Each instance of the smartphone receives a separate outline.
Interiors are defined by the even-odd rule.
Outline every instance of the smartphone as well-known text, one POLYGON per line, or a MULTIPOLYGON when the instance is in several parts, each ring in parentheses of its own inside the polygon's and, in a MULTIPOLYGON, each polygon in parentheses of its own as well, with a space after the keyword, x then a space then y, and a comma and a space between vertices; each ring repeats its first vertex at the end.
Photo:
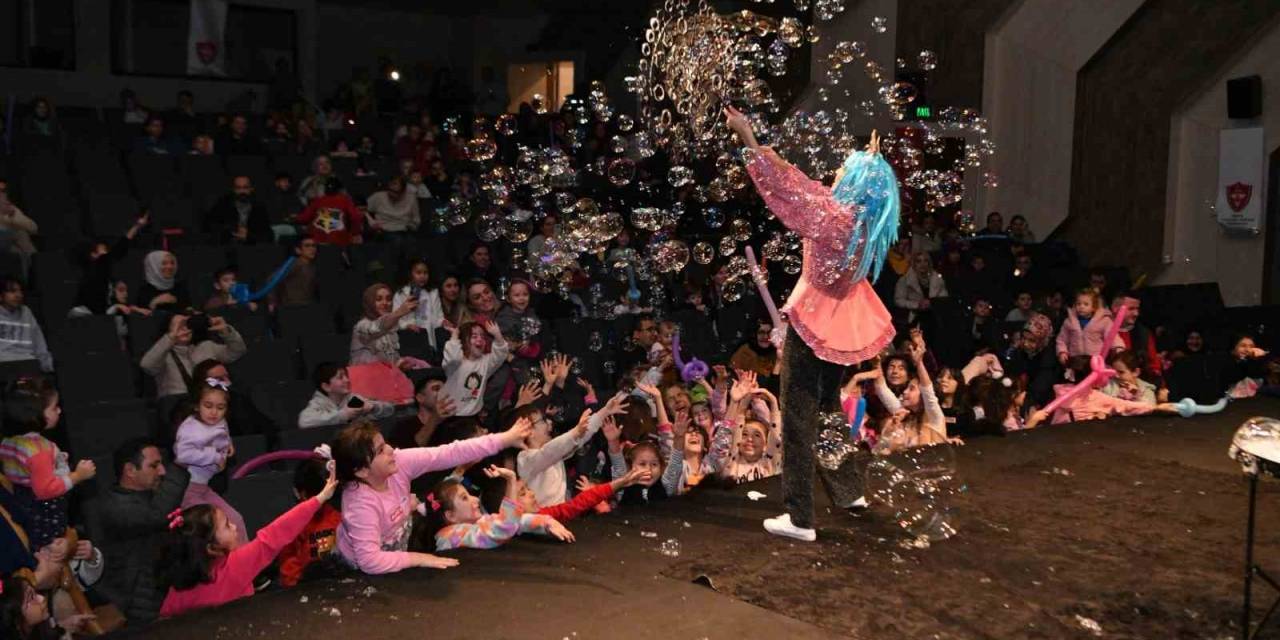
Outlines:
POLYGON ((347 404, 348 408, 356 408, 356 409, 364 407, 365 404, 363 400, 356 396, 352 396, 349 400, 347 404))

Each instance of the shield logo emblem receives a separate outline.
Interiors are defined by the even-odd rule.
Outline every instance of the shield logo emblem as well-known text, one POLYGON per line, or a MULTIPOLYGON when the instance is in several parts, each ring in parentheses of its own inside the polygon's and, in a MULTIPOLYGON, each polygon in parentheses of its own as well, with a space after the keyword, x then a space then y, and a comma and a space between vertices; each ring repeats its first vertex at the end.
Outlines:
POLYGON ((1227 202, 1231 209, 1238 213, 1247 207, 1251 199, 1252 189, 1252 185, 1237 182, 1226 186, 1225 189, 1227 202))
POLYGON ((218 47, 217 43, 210 41, 202 41, 196 43, 196 52, 200 61, 206 65, 210 64, 216 60, 218 52, 218 47))

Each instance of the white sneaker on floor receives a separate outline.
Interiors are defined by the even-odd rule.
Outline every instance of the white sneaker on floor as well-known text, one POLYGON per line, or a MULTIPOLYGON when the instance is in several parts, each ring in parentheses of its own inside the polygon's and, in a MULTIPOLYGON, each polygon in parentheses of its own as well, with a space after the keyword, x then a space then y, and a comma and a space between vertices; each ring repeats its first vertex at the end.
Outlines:
POLYGON ((864 509, 868 507, 869 503, 865 496, 859 498, 851 503, 847 508, 857 510, 864 509))
POLYGON ((789 514, 782 515, 764 520, 763 524, 766 531, 774 535, 788 537, 799 540, 809 542, 816 540, 816 533, 815 529, 809 528, 801 528, 793 525, 789 514))

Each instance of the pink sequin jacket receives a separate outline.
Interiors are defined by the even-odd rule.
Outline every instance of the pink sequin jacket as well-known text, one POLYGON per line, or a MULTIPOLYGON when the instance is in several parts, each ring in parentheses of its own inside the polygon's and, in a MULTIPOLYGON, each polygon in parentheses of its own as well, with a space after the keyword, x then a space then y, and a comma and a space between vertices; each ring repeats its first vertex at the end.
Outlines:
POLYGON ((787 314, 790 325, 820 359, 842 365, 851 365, 874 357, 890 343, 895 334, 889 312, 865 278, 854 280, 857 262, 863 258, 861 246, 850 263, 845 265, 848 242, 856 226, 863 224, 853 209, 836 202, 829 187, 811 179, 767 147, 761 148, 747 165, 748 171, 766 204, 784 225, 803 238, 803 268, 801 276, 782 311, 787 314))

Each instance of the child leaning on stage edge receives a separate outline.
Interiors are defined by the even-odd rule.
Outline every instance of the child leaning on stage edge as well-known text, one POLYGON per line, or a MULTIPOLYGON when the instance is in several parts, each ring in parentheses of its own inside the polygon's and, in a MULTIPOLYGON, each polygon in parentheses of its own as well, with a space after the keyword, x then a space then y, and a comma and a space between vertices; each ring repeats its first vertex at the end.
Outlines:
POLYGON ((336 477, 330 474, 322 490, 314 497, 305 500, 258 531, 253 541, 245 543, 235 524, 216 506, 205 504, 188 507, 170 514, 169 533, 161 547, 157 565, 161 584, 169 590, 160 611, 161 617, 172 617, 203 608, 216 606, 254 594, 254 578, 272 562, 281 551, 304 530, 318 511, 333 495, 337 487, 336 477))
POLYGON ((445 479, 427 496, 424 504, 427 514, 426 527, 434 531, 435 547, 438 552, 459 548, 491 549, 502 545, 522 532, 522 522, 532 532, 544 533, 564 542, 573 542, 575 538, 572 533, 552 517, 538 514, 525 514, 517 501, 522 487, 512 470, 491 465, 484 469, 485 475, 494 479, 501 478, 506 484, 506 494, 497 514, 485 514, 478 497, 472 494, 456 479, 445 479))
POLYGON ((386 443, 376 424, 365 421, 357 422, 341 430, 330 446, 337 474, 344 485, 342 500, 342 521, 338 530, 338 551, 345 562, 365 573, 378 574, 395 572, 411 567, 447 568, 458 565, 458 560, 406 551, 411 535, 413 509, 410 481, 432 471, 446 470, 493 455, 509 447, 520 447, 533 429, 529 420, 519 420, 506 432, 457 441, 443 446, 397 450, 386 443))
MULTIPOLYGON (((623 443, 622 438, 622 429, 611 416, 604 420, 602 430, 608 443, 608 454, 611 461, 613 479, 625 478, 631 470, 639 470, 646 479, 624 489, 618 502, 623 505, 645 505, 679 494, 680 477, 683 473, 683 447, 671 447, 665 466, 661 459, 659 444, 647 439, 637 443, 623 443)), ((683 441, 685 435, 681 425, 673 425, 673 435, 676 442, 683 441)))
POLYGON ((235 526, 241 543, 247 542, 247 533, 244 521, 240 514, 208 486, 210 480, 225 468, 229 459, 234 456, 234 448, 225 418, 229 399, 227 384, 215 378, 208 378, 194 392, 195 408, 178 428, 174 445, 175 463, 187 469, 190 479, 182 504, 183 508, 201 504, 208 504, 218 508, 235 526))
POLYGON ((563 462, 600 430, 607 418, 623 413, 628 407, 626 396, 619 394, 610 399, 600 411, 593 415, 590 409, 584 411, 575 427, 557 437, 552 438, 551 423, 536 406, 527 405, 513 411, 513 420, 528 419, 534 427, 525 442, 525 448, 517 454, 516 468, 519 475, 534 493, 539 503, 546 506, 556 505, 566 501, 568 494, 568 486, 563 462))
POLYGON ((443 354, 443 365, 448 379, 443 390, 456 402, 455 416, 475 416, 483 407, 484 393, 488 378, 505 362, 509 347, 497 324, 491 320, 483 324, 468 322, 456 329, 451 329, 452 336, 445 346, 443 354))
MULTIPOLYGON (((294 587, 303 576, 329 564, 335 557, 337 529, 341 521, 341 513, 331 505, 325 503, 311 518, 301 532, 279 554, 279 578, 283 587, 294 587)), ((318 457, 301 462, 295 470, 293 482, 295 496, 300 503, 320 494, 327 485, 331 474, 328 467, 329 460, 318 457)))

